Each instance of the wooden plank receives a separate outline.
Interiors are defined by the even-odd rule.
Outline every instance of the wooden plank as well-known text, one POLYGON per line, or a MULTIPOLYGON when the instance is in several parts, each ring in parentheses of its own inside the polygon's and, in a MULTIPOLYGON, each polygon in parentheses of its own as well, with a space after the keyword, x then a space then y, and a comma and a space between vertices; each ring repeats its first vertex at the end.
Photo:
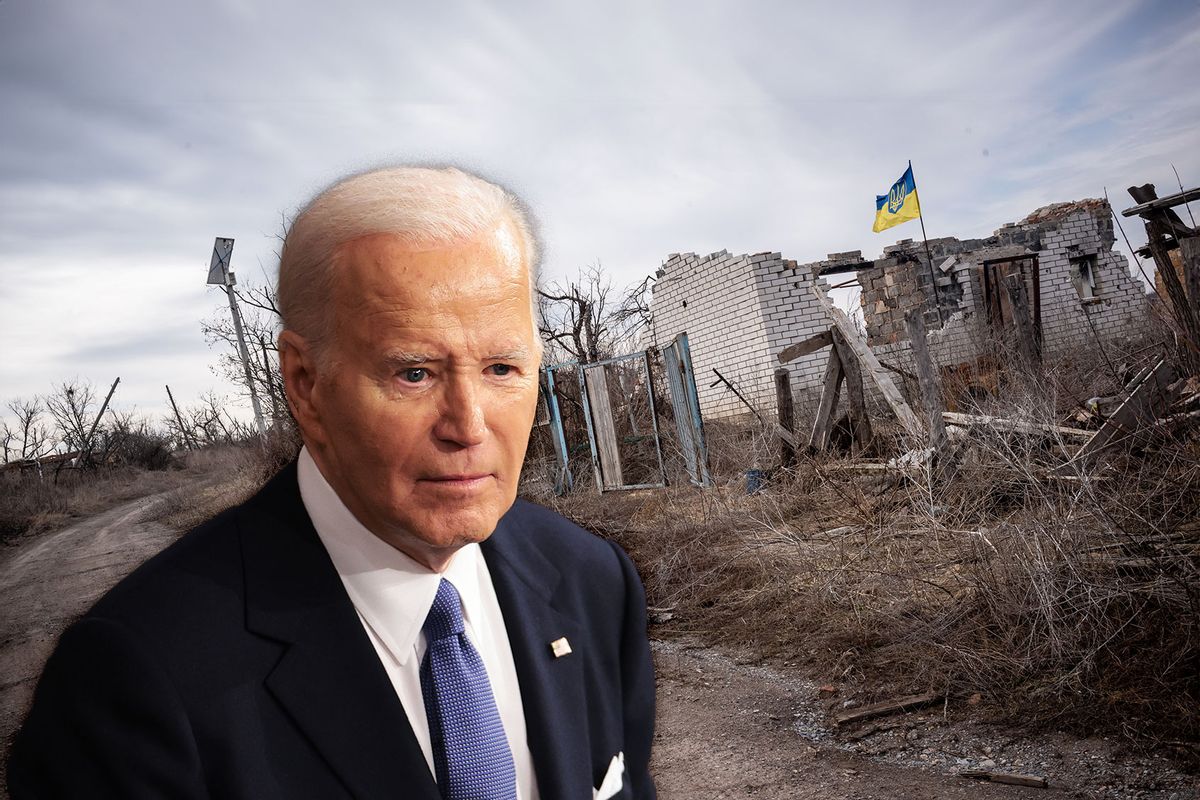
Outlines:
POLYGON ((1184 274, 1184 286, 1193 314, 1200 318, 1200 237, 1190 237, 1179 241, 1184 274))
POLYGON ((823 386, 815 422, 810 439, 809 446, 819 451, 825 451, 828 447, 832 430, 833 415, 836 408, 844 373, 841 360, 835 347, 830 350, 823 381, 823 386))
MULTIPOLYGON (((794 432, 794 409, 790 378, 790 372, 785 368, 777 368, 774 373, 778 422, 779 426, 789 432, 794 432)), ((787 469, 796 465, 796 449, 786 441, 782 441, 780 452, 781 465, 787 469)))
POLYGON ((985 780, 996 783, 1037 788, 1048 788, 1048 782, 1044 777, 1027 774, 1005 773, 982 770, 965 770, 958 773, 959 777, 985 780))
POLYGON ((835 724, 840 726, 849 723, 900 712, 932 704, 943 699, 943 695, 936 693, 925 693, 869 705, 840 714, 835 717, 835 724))
POLYGON ((905 312, 905 322, 908 333, 915 366, 917 372, 919 389, 928 424, 929 436, 929 445, 937 458, 944 454, 947 443, 945 424, 942 414, 945 410, 937 377, 937 373, 928 350, 923 311, 919 308, 905 312))
POLYGON ((1073 459, 1073 463, 1082 463, 1117 440, 1136 433, 1139 429, 1152 423, 1158 415, 1159 406, 1165 406, 1166 388, 1173 380, 1174 368, 1164 359, 1160 359, 1157 363, 1140 374, 1140 380, 1130 386, 1125 400, 1096 433, 1080 450, 1073 459))
POLYGON ((867 411, 861 371, 850 347, 840 332, 834 332, 834 345, 841 361, 845 376, 850 422, 853 436, 852 453, 860 453, 868 447, 873 436, 867 411))
POLYGON ((1200 186, 1192 189, 1142 203, 1122 211, 1122 216, 1129 217, 1142 214, 1145 212, 1171 208, 1200 199, 1200 186))
POLYGON ((833 343, 832 330, 827 330, 784 348, 778 355, 779 363, 784 364, 806 355, 813 353, 833 343))
POLYGON ((814 281, 810 289, 818 301, 833 320, 834 324, 854 353, 859 366, 865 371, 879 389, 882 395, 910 436, 924 438, 924 432, 920 422, 889 375, 844 312, 835 306, 814 281))
POLYGON ((624 483, 618 445, 608 388, 607 374, 605 366, 584 367, 584 374, 599 457, 603 489, 620 488, 624 483))
POLYGON ((1010 420, 998 417, 967 414, 947 411, 942 413, 942 418, 946 423, 965 427, 985 427, 995 430, 1038 435, 1047 435, 1089 441, 1097 432, 1083 429, 1010 420))

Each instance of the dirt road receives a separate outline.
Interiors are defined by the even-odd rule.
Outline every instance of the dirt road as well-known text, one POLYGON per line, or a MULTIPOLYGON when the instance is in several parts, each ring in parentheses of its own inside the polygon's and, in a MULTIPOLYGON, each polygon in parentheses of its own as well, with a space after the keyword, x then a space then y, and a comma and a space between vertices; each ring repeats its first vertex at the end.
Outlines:
POLYGON ((129 502, 75 525, 6 549, 0 556, 0 676, 0 736, 5 752, 30 700, 39 672, 63 629, 129 571, 174 539, 179 533, 160 523, 141 520, 159 499, 155 496, 129 502))
MULTIPOLYGON (((655 641, 654 652, 659 679, 658 718, 653 767, 662 798, 748 798, 814 800, 890 800, 896 798, 960 800, 1086 797, 1192 800, 1200 797, 1194 779, 1172 771, 1162 760, 1130 758, 1105 742, 1059 738, 1017 739, 937 720, 937 715, 909 714, 864 736, 835 738, 825 723, 827 712, 817 699, 817 687, 801 678, 738 662, 725 653, 673 641, 655 641), (993 759, 1005 771, 1042 771, 1057 785, 1045 790, 976 783, 949 773, 993 759)), ((38 673, 63 628, 121 577, 178 536, 179 531, 153 519, 158 496, 130 502, 77 525, 24 542, 0 554, 0 675, 0 741, 6 751, 32 694, 38 673)))

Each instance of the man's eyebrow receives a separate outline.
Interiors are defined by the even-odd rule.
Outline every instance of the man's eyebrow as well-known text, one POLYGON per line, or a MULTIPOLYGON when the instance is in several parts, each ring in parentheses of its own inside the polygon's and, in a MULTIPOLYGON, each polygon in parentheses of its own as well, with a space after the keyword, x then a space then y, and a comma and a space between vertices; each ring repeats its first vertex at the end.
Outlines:
POLYGON ((531 349, 521 346, 510 350, 487 356, 484 360, 491 361, 522 361, 531 359, 531 349))
POLYGON ((385 356, 385 361, 391 365, 406 365, 424 363, 435 360, 433 356, 427 353, 404 351, 390 351, 385 356))

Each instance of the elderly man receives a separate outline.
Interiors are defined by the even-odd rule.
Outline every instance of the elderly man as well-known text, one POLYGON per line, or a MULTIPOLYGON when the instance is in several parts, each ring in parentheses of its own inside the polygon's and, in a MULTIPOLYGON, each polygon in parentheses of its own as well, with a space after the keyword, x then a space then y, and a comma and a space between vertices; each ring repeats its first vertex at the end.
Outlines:
POLYGON ((519 474, 536 406, 540 350, 532 308, 536 244, 520 204, 503 189, 459 170, 400 167, 359 174, 320 193, 295 220, 282 250, 278 291, 284 324, 278 347, 289 403, 305 444, 298 458, 249 501, 195 530, 136 570, 64 634, 41 679, 32 710, 13 747, 9 770, 11 797, 218 798, 541 798, 654 797, 648 767, 655 701, 642 587, 625 553, 547 510, 515 499, 519 474))

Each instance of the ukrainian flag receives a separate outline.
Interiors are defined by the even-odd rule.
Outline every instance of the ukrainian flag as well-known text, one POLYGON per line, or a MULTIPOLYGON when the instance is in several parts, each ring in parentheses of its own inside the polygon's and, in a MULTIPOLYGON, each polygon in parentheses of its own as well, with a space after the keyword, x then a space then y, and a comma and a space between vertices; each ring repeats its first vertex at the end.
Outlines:
POLYGON ((877 213, 873 227, 873 232, 878 232, 910 220, 918 218, 921 214, 911 164, 903 175, 890 189, 886 196, 876 196, 877 213))

